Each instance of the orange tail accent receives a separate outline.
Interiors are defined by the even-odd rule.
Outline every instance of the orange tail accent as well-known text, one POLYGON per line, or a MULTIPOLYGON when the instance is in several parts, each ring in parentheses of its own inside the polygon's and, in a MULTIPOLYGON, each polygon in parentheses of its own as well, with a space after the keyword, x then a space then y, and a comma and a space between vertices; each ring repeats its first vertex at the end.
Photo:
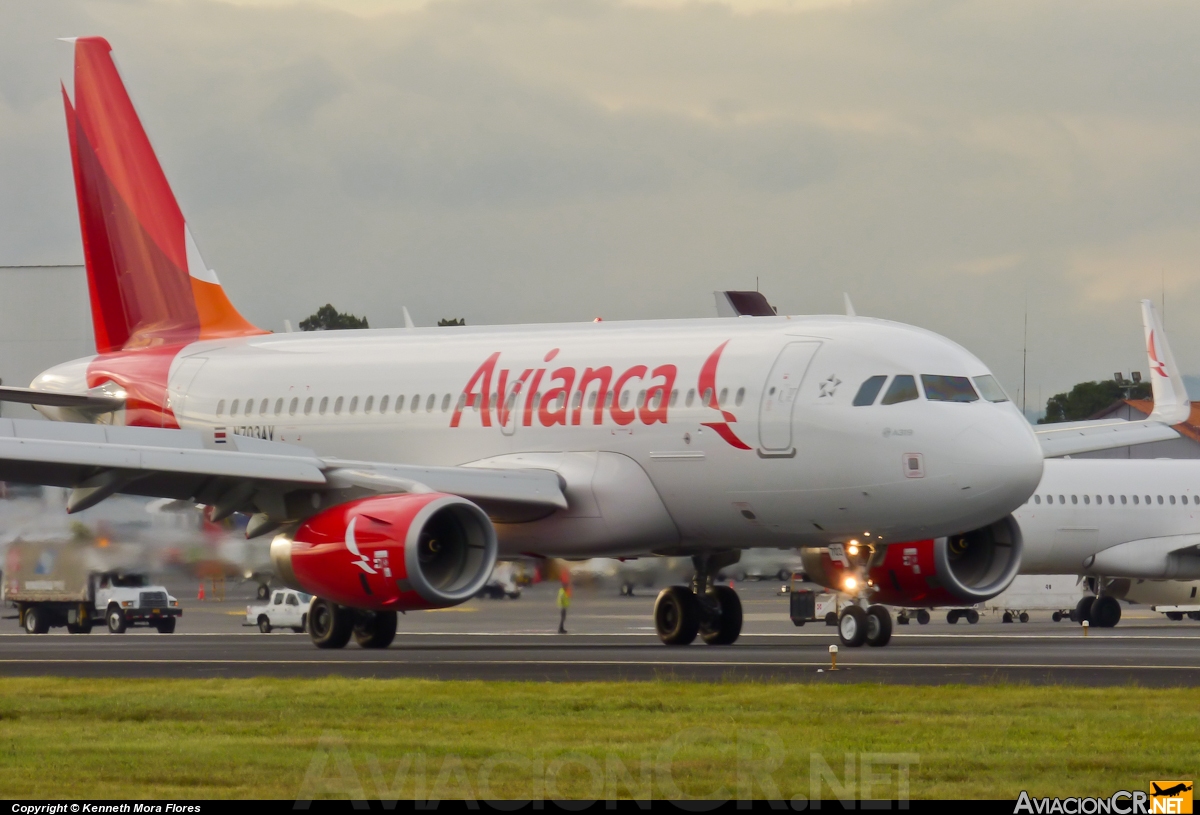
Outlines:
POLYGON ((97 349, 100 353, 206 339, 267 333, 247 322, 230 303, 213 272, 204 265, 178 205, 113 62, 109 43, 99 36, 75 40, 75 99, 73 105, 63 88, 97 349))

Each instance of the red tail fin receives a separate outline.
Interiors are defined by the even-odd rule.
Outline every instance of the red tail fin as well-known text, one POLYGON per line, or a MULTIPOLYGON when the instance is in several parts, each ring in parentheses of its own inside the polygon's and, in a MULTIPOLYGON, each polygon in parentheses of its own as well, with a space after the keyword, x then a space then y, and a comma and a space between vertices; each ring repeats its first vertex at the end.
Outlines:
POLYGON ((204 265, 173 194, 113 62, 109 43, 99 36, 75 40, 75 103, 63 92, 71 148, 97 350, 104 352, 213 338, 266 333, 248 323, 231 304, 212 271, 204 265))

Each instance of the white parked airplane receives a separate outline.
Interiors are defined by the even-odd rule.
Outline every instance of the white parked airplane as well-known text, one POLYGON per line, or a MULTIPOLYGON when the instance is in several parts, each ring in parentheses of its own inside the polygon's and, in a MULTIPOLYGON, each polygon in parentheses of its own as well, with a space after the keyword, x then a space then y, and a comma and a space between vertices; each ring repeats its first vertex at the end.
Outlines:
POLYGON ((285 583, 318 596, 309 618, 312 637, 320 647, 341 647, 353 634, 364 647, 385 647, 394 638, 397 610, 451 606, 476 595, 499 555, 582 557, 658 554, 693 556, 695 584, 664 589, 655 606, 655 626, 665 643, 731 643, 741 630, 737 593, 710 581, 745 546, 819 546, 868 531, 889 541, 927 539, 946 580, 980 597, 1000 592, 1020 565, 1020 538, 1009 513, 1024 502, 1041 478, 1043 453, 1060 454, 1176 437, 1158 415, 1139 423, 1105 423, 1037 437, 981 362, 957 344, 930 332, 893 322, 851 317, 773 317, 311 333, 270 335, 241 318, 202 259, 101 37, 75 39, 74 99, 64 92, 98 354, 51 368, 26 389, 0 388, 0 398, 31 404, 66 425, 0 420, 0 478, 73 487, 68 509, 79 510, 119 491, 209 504, 214 518, 249 512, 248 536, 275 533, 271 556, 285 583), (995 567, 959 573, 955 559, 995 567))

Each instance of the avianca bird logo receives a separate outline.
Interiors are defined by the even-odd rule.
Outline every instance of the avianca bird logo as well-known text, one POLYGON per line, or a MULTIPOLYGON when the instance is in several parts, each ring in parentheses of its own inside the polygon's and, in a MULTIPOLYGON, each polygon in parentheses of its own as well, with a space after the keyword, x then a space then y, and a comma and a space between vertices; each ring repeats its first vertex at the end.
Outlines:
POLYGON ((362 554, 358 548, 355 536, 355 525, 357 521, 357 516, 350 521, 347 527, 345 544, 349 552, 359 559, 352 561, 352 564, 361 567, 365 573, 373 575, 378 573, 370 564, 366 556, 362 554))
POLYGON ((726 340, 708 357, 701 369, 698 384, 698 391, 707 406, 720 412, 724 421, 716 422, 702 422, 702 426, 713 429, 722 439, 737 449, 748 450, 752 449, 738 437, 729 425, 738 421, 733 413, 720 407, 717 395, 716 374, 721 355, 730 340, 726 340))
POLYGON ((1151 370, 1164 378, 1170 378, 1165 369, 1165 365, 1159 358, 1156 350, 1155 337, 1154 331, 1152 330, 1149 337, 1148 344, 1148 352, 1151 362, 1151 370))

